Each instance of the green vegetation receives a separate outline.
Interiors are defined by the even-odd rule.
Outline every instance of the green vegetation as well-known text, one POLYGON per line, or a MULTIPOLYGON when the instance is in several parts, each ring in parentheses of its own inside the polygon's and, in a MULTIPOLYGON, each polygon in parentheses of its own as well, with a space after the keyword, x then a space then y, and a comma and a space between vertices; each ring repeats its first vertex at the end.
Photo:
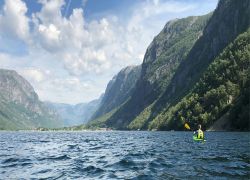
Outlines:
POLYGON ((146 52, 142 66, 142 71, 141 76, 136 85, 130 100, 126 103, 115 113, 107 120, 107 125, 114 128, 121 129, 145 127, 150 120, 152 113, 149 116, 149 112, 156 112, 150 106, 161 96, 165 89, 169 84, 171 79, 174 75, 179 65, 185 58, 197 40, 201 35, 203 30, 211 16, 211 13, 207 15, 195 17, 189 17, 168 22, 162 31, 154 39, 148 48, 146 52), (150 119, 145 119, 146 117, 150 119))
POLYGON ((151 81, 155 88, 159 88, 161 93, 169 83, 180 63, 184 59, 185 59, 191 49, 196 41, 202 33, 202 29, 203 30, 212 14, 213 13, 208 14, 203 16, 195 17, 194 16, 172 21, 173 22, 168 23, 161 33, 154 39, 151 49, 148 49, 148 51, 158 51, 162 52, 158 55, 155 55, 155 60, 152 56, 150 62, 144 62, 145 66, 148 66, 144 75, 144 79, 151 81))
POLYGON ((34 129, 38 127, 57 127, 58 125, 53 116, 50 116, 49 114, 43 113, 45 114, 41 114, 34 112, 33 112, 24 107, 22 104, 17 104, 19 103, 5 101, 3 97, 0 96, 0 130, 13 130, 30 129, 34 129))
POLYGON ((115 112, 117 109, 113 109, 113 110, 109 112, 94 120, 89 122, 85 127, 89 129, 103 128, 106 127, 105 123, 107 119, 111 117, 115 112))
POLYGON ((130 123, 128 127, 130 129, 145 129, 147 127, 148 121, 147 121, 149 118, 152 112, 152 109, 151 109, 153 105, 153 104, 149 106, 142 111, 135 119, 135 120, 130 123))
POLYGON ((250 72, 250 30, 241 35, 222 52, 208 68, 200 80, 195 86, 192 91, 179 102, 176 105, 169 108, 160 114, 151 122, 149 127, 150 129, 167 130, 172 129, 183 130, 183 126, 184 122, 188 122, 193 128, 196 124, 200 123, 207 127, 211 126, 214 122, 227 112, 229 112, 229 119, 231 122, 233 127, 240 130, 249 130, 249 112, 250 72))
POLYGON ((39 100, 37 95, 31 85, 23 78, 14 71, 8 70, 0 69, 0 130, 20 130, 35 129, 39 127, 44 127, 49 128, 56 127, 60 127, 61 123, 57 118, 53 111, 51 111, 39 100))

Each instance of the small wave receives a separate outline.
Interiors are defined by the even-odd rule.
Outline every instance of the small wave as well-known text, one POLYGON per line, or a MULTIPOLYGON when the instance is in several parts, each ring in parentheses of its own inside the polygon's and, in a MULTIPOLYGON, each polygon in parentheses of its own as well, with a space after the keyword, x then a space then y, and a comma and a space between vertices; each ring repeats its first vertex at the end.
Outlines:
POLYGON ((74 144, 70 145, 72 144, 68 145, 69 149, 73 149, 79 146, 76 144, 74 144))
POLYGON ((133 161, 129 159, 123 159, 119 161, 119 164, 122 165, 128 166, 135 165, 134 161, 133 161))
POLYGON ((2 160, 2 164, 12 163, 19 162, 32 161, 29 159, 25 159, 27 158, 22 159, 16 158, 9 158, 7 159, 3 161, 2 160))
POLYGON ((96 166, 91 165, 89 166, 88 166, 82 170, 89 172, 98 173, 105 171, 103 169, 95 167, 96 166))
POLYGON ((98 150, 104 148, 101 146, 98 146, 94 147, 88 149, 90 150, 98 150))
POLYGON ((26 162, 22 163, 15 163, 7 165, 1 166, 3 168, 15 167, 18 166, 23 167, 33 164, 31 163, 26 162))
POLYGON ((247 154, 243 153, 243 154, 236 156, 236 158, 240 159, 240 160, 249 164, 250 164, 250 156, 247 154))
POLYGON ((52 156, 38 159, 41 161, 46 160, 65 160, 72 159, 70 157, 66 155, 61 155, 63 156, 52 156))
POLYGON ((139 175, 135 177, 130 180, 150 180, 148 179, 152 180, 156 179, 154 176, 150 175, 139 175))
POLYGON ((101 140, 95 139, 85 139, 82 141, 87 143, 92 142, 96 142, 101 140))
POLYGON ((217 156, 213 157, 202 157, 201 160, 207 161, 211 161, 226 162, 231 160, 227 157, 217 156))
POLYGON ((45 170, 41 170, 34 173, 32 173, 32 175, 43 174, 53 171, 50 169, 43 169, 45 170))
POLYGON ((127 158, 124 158, 119 161, 112 164, 107 165, 104 167, 110 167, 114 169, 124 170, 128 168, 133 169, 136 167, 136 163, 131 159, 127 158))
POLYGON ((38 142, 43 143, 47 143, 52 141, 45 140, 41 140, 38 142))
POLYGON ((98 167, 92 166, 94 165, 90 165, 84 168, 80 167, 81 166, 73 168, 74 172, 77 173, 75 172, 80 172, 81 174, 90 176, 94 177, 98 176, 104 172, 104 170, 98 167))

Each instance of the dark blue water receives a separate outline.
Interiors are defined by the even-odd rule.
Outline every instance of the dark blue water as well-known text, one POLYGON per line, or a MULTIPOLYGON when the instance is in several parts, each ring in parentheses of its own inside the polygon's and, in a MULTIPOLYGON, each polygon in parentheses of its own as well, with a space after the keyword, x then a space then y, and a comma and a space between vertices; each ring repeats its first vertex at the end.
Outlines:
POLYGON ((210 132, 206 133, 207 142, 203 143, 194 142, 192 139, 192 133, 188 132, 0 132, 0 179, 87 179, 189 179, 193 178, 200 179, 250 179, 250 133, 220 133, 210 132))

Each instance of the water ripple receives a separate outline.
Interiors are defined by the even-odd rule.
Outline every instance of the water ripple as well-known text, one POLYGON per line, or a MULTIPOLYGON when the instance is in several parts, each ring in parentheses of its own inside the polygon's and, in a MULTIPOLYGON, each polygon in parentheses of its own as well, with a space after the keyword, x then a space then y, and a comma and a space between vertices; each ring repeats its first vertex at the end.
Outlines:
POLYGON ((185 132, 120 132, 115 132, 15 132, 0 132, 0 169, 1 179, 132 179, 137 180, 146 179, 191 179, 195 177, 199 179, 250 179, 250 148, 249 133, 222 133, 224 134, 211 132, 205 134, 208 140, 206 143, 193 142, 191 133, 185 132))

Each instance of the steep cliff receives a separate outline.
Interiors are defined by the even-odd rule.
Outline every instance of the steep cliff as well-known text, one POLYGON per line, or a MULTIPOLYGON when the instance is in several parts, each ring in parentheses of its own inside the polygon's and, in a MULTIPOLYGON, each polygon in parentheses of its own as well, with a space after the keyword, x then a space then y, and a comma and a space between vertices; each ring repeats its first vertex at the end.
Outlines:
MULTIPOLYGON (((205 28, 203 34, 195 44, 192 49, 187 56, 185 60, 181 63, 163 94, 152 107, 150 113, 147 117, 149 122, 156 118, 160 117, 162 112, 165 112, 175 106, 176 103, 180 102, 181 99, 193 89, 195 85, 209 66, 228 44, 232 42, 238 35, 244 32, 249 28, 250 24, 250 2, 246 0, 241 1, 226 0, 220 1, 217 7, 205 28)), ((166 122, 168 117, 164 116, 166 122)), ((179 126, 174 128, 180 128, 179 126)), ((166 127, 162 129, 166 129, 166 127)))
POLYGON ((191 91, 180 101, 174 106, 159 114, 150 124, 150 129, 171 130, 169 129, 181 130, 185 127, 183 125, 186 121, 191 127, 195 127, 199 124, 203 124, 203 128, 217 129, 222 130, 250 130, 249 100, 250 98, 250 28, 248 31, 238 36, 236 40, 228 45, 223 51, 210 65, 191 91), (216 119, 219 121, 215 123, 216 119))
POLYGON ((116 74, 108 84, 106 89, 102 100, 99 107, 91 119, 95 119, 109 112, 118 107, 123 103, 128 100, 133 92, 134 88, 141 73, 141 66, 128 66, 120 71, 117 75, 116 74))
POLYGON ((62 125, 57 116, 55 112, 51 110, 43 103, 39 99, 32 86, 22 77, 15 72, 16 71, 0 69, 0 129, 28 129, 40 127, 59 127, 62 125))
MULTIPOLYGON (((196 41, 202 34, 204 28, 211 15, 212 14, 208 14, 208 15, 196 17, 190 17, 182 19, 178 19, 168 22, 162 31, 155 37, 153 41, 148 48, 144 57, 144 60, 142 64, 142 70, 140 78, 137 83, 135 89, 134 93, 132 95, 130 100, 119 109, 118 109, 116 113, 107 120, 107 125, 121 129, 126 129, 130 122, 134 120, 142 111, 156 101, 164 91, 166 87, 169 83, 179 65, 186 57, 192 47, 196 41)), ((143 116, 144 123, 148 123, 143 116)))
POLYGON ((203 32, 203 34, 195 44, 185 60, 181 64, 170 83, 161 99, 159 101, 158 105, 162 104, 164 106, 173 102, 180 99, 184 94, 188 92, 199 79, 208 66, 222 51, 227 45, 231 42, 240 34, 244 32, 249 28, 250 24, 250 1, 246 0, 239 1, 231 0, 221 0, 203 32))

